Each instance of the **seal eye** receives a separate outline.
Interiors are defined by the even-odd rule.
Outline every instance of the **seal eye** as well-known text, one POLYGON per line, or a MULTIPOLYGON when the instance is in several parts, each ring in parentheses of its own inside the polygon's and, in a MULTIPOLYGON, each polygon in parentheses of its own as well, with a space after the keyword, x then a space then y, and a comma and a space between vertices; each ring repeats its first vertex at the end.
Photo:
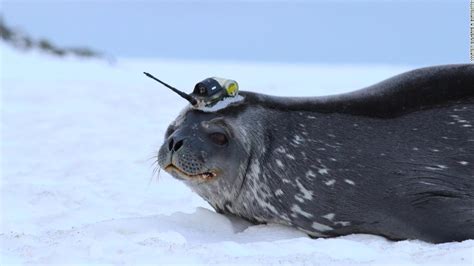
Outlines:
POLYGON ((226 135, 225 134, 216 132, 217 133, 211 133, 210 136, 211 140, 216 144, 220 145, 224 145, 228 143, 228 140, 226 135))

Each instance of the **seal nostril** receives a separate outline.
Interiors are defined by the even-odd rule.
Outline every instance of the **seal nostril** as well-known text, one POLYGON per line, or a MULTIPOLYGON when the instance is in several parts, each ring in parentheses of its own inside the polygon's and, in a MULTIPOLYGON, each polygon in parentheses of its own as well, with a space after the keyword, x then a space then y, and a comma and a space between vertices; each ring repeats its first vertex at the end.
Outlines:
POLYGON ((173 147, 174 142, 173 138, 171 138, 168 145, 169 151, 171 151, 173 147))
POLYGON ((176 151, 180 149, 183 143, 183 140, 180 140, 176 142, 174 146, 173 150, 176 151))

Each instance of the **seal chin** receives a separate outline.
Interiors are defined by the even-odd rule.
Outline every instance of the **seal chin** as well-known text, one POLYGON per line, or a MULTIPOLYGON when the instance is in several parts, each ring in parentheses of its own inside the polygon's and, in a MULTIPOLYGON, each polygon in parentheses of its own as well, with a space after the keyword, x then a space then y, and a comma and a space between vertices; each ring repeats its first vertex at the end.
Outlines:
POLYGON ((164 168, 164 170, 172 175, 177 178, 187 180, 188 180, 210 181, 217 177, 217 175, 216 171, 211 170, 209 171, 197 174, 193 174, 187 173, 182 170, 171 164, 164 168))

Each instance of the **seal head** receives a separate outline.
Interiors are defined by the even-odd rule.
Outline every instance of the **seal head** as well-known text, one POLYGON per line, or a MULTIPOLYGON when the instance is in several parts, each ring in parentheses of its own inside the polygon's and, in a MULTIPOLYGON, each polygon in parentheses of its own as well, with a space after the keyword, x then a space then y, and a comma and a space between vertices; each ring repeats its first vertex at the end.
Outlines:
POLYGON ((192 188, 207 190, 205 194, 209 196, 208 201, 215 201, 222 202, 235 198, 238 192, 235 188, 242 185, 246 169, 239 169, 247 165, 249 156, 248 146, 238 129, 235 128, 236 124, 232 116, 224 116, 217 113, 203 111, 187 106, 182 113, 168 128, 165 135, 166 143, 161 146, 158 157, 160 166, 174 177, 183 181, 192 188))

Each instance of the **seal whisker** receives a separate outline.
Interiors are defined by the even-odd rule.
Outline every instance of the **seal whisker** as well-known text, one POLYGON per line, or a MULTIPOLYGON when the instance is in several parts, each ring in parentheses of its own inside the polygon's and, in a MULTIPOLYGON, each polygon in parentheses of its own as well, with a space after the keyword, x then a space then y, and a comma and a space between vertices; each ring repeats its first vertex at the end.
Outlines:
POLYGON ((146 159, 147 161, 151 161, 151 165, 149 166, 154 166, 157 162, 158 164, 158 155, 154 155, 151 157, 146 159))
POLYGON ((154 168, 153 169, 152 174, 150 179, 150 183, 154 178, 155 180, 155 176, 156 176, 156 180, 158 181, 160 176, 161 169, 158 163, 158 160, 157 160, 153 163, 156 164, 154 168))
POLYGON ((149 180, 149 184, 155 180, 158 182, 159 181, 161 169, 158 167, 156 167, 153 172, 149 180))

